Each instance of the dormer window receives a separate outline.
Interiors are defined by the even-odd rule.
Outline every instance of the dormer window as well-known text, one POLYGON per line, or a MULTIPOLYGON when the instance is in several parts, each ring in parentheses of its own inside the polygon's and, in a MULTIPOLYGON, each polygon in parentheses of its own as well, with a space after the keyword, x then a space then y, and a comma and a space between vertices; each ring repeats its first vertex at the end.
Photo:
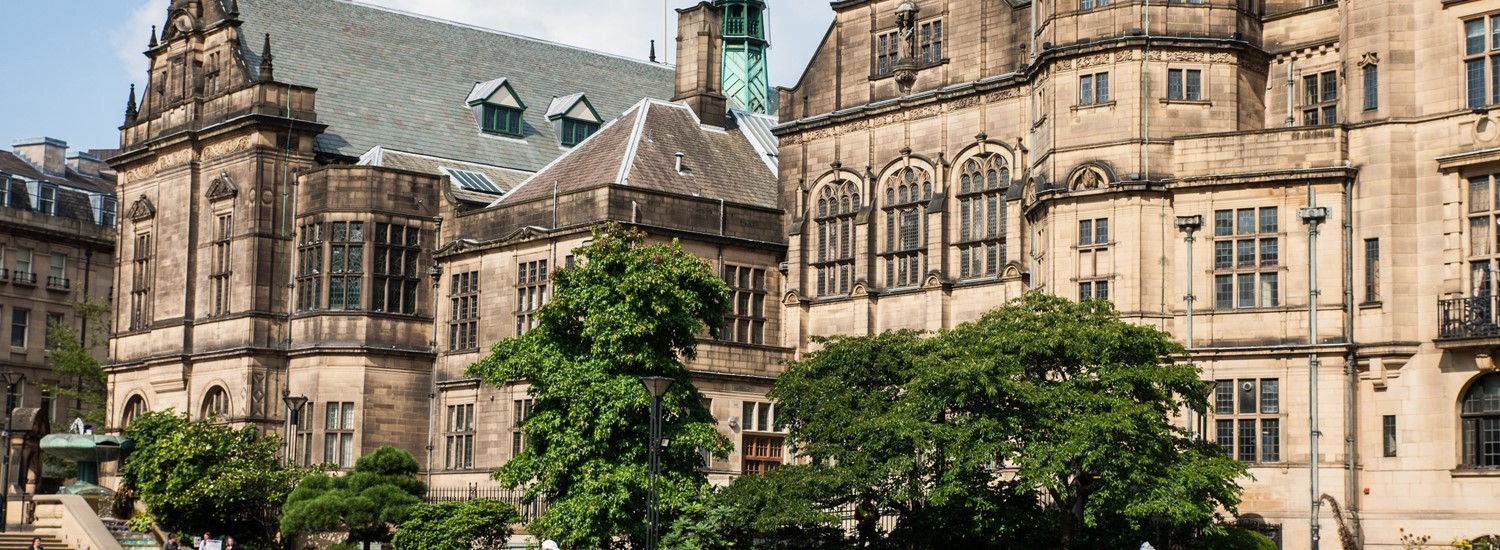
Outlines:
POLYGON ((557 132, 560 145, 567 147, 572 147, 585 140, 599 129, 602 123, 602 119, 582 92, 559 98, 554 98, 548 108, 547 117, 553 124, 557 132))
POLYGON ((481 130, 487 133, 512 136, 513 137, 522 137, 522 114, 520 110, 508 107, 490 104, 484 104, 483 108, 481 130))
POLYGON ((488 134, 519 138, 525 137, 525 126, 523 115, 526 107, 506 79, 500 78, 492 81, 476 83, 466 101, 467 105, 473 110, 481 131, 488 134))

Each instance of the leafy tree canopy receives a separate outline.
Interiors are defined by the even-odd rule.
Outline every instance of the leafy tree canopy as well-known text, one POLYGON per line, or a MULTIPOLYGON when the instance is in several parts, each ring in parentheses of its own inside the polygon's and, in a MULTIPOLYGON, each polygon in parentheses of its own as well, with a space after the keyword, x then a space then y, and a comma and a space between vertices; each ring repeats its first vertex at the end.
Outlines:
POLYGON ((392 529, 403 522, 413 507, 421 504, 421 496, 426 493, 426 486, 416 478, 420 465, 408 452, 391 446, 383 446, 356 461, 354 469, 346 475, 334 477, 318 471, 305 476, 287 498, 280 524, 282 532, 287 535, 335 532, 348 532, 350 540, 360 542, 368 549, 371 542, 389 542, 392 537, 392 529))
POLYGON ((522 519, 514 506, 501 501, 490 499, 474 499, 469 501, 420 504, 412 509, 407 519, 399 527, 392 541, 395 547, 431 550, 469 550, 473 548, 501 548, 511 534, 510 525, 520 523, 522 519))
MULTIPOLYGON (((872 521, 862 522, 860 538, 868 545, 880 540, 905 547, 1136 547, 1144 540, 1156 540, 1159 548, 1203 533, 1222 534, 1218 510, 1234 511, 1242 492, 1236 482, 1247 470, 1212 443, 1196 440, 1171 422, 1179 410, 1205 411, 1209 392, 1194 365, 1173 362, 1184 351, 1159 329, 1122 322, 1106 302, 1077 303, 1033 292, 960 327, 931 335, 903 332, 820 340, 824 347, 791 364, 770 393, 780 404, 798 454, 821 466, 789 466, 838 489, 811 496, 798 490, 815 485, 808 481, 793 486, 759 483, 763 502, 814 500, 821 508, 852 507, 898 515, 896 532, 877 534, 872 521)), ((800 524, 774 516, 784 511, 768 510, 773 524, 800 524)))
POLYGON ((469 373, 497 386, 525 380, 534 399, 533 413, 522 426, 528 445, 496 473, 496 478, 511 487, 525 486, 527 498, 547 498, 550 507, 529 528, 574 548, 613 548, 639 539, 646 515, 649 397, 637 379, 642 376, 666 376, 676 380, 664 398, 662 434, 671 443, 661 450, 661 517, 668 518, 706 485, 700 448, 724 458, 730 443, 717 430, 681 359, 694 357, 697 334, 717 335, 729 308, 727 287, 705 261, 684 251, 679 243, 647 245, 643 234, 612 225, 595 228, 592 244, 578 249, 579 265, 553 273, 553 300, 540 311, 538 325, 519 337, 496 343, 489 357, 470 367, 469 373))
POLYGON ((285 500, 303 471, 284 465, 279 456, 280 439, 274 435, 262 436, 252 427, 233 428, 201 420, 192 422, 187 415, 168 410, 144 412, 126 428, 124 435, 134 440, 134 449, 125 459, 120 469, 121 482, 135 493, 161 525, 173 532, 203 532, 224 533, 249 544, 270 544, 276 532, 275 509, 285 500))
POLYGON ((43 389, 63 399, 58 401, 74 404, 68 411, 69 416, 75 416, 96 427, 104 425, 107 384, 107 377, 95 354, 107 344, 110 332, 108 303, 84 300, 70 304, 80 326, 49 320, 45 339, 49 345, 47 356, 48 367, 64 382, 60 384, 40 384, 43 389))

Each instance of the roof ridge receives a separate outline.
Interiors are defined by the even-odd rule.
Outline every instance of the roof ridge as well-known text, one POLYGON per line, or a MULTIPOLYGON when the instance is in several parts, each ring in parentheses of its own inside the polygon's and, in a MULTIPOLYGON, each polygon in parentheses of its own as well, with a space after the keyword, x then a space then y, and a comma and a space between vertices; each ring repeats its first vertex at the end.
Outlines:
POLYGON ((640 60, 622 55, 611 53, 509 32, 403 10, 369 3, 357 0, 331 0, 337 2, 384 11, 392 13, 489 33, 504 36, 585 52, 632 62, 647 66, 673 69, 674 65, 640 60))
POLYGON ((651 104, 656 101, 650 98, 644 98, 638 105, 641 109, 641 113, 637 115, 632 131, 626 142, 626 151, 622 158, 620 169, 616 178, 616 183, 623 185, 629 185, 630 170, 633 165, 638 147, 651 104))
MULTIPOLYGON (((547 171, 570 157, 577 152, 583 149, 582 145, 597 136, 602 134, 641 107, 648 99, 644 99, 625 111, 618 117, 605 123, 599 130, 595 132, 587 139, 557 157, 532 174, 503 195, 486 206, 487 208, 498 207, 501 203, 514 195, 547 171)), ((637 115, 637 121, 644 117, 644 113, 637 115)))

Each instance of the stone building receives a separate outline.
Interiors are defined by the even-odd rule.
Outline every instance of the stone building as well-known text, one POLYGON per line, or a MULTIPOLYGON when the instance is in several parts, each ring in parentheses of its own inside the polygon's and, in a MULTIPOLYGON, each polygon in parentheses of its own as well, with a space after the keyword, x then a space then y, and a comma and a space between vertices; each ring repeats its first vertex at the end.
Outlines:
POLYGON ((805 351, 812 336, 953 327, 1026 291, 1112 300, 1127 319, 1167 330, 1185 344, 1215 390, 1211 415, 1181 421, 1251 467, 1242 512, 1289 548, 1337 548, 1332 511, 1313 497, 1330 494, 1367 548, 1399 548, 1397 528, 1439 539, 1495 531, 1500 492, 1500 376, 1495 370, 1496 173, 1500 173, 1499 125, 1490 111, 1500 98, 1500 2, 1251 0, 844 0, 831 3, 837 17, 796 87, 780 90, 781 195, 789 241, 784 324, 787 344, 805 351))
MULTIPOLYGON (((46 421, 65 424, 72 419, 66 414, 80 405, 71 401, 58 402, 57 396, 43 390, 40 385, 60 385, 64 381, 50 371, 46 352, 52 347, 46 332, 50 323, 60 322, 85 333, 100 329, 74 313, 73 304, 79 301, 107 302, 114 265, 113 251, 117 210, 114 195, 115 175, 95 153, 79 151, 69 157, 67 142, 51 138, 17 140, 12 152, 0 151, 0 319, 8 351, 0 356, 0 371, 19 372, 25 379, 16 389, 16 406, 37 409, 46 421)), ((97 359, 105 360, 102 349, 97 359)))
POLYGON ((724 341, 705 343, 693 368, 728 430, 738 429, 740 412, 761 454, 710 465, 717 479, 781 462, 782 446, 763 395, 790 349, 780 344, 778 264, 786 254, 776 190, 774 119, 749 111, 771 109, 765 84, 763 2, 726 0, 685 9, 678 69, 338 0, 175 0, 149 43, 150 81, 138 104, 130 97, 115 165, 125 206, 115 295, 117 331, 111 345, 110 427, 120 429, 143 411, 169 409, 290 435, 288 455, 300 462, 350 466, 359 456, 387 443, 407 449, 423 463, 428 482, 439 492, 492 484, 488 475, 524 444, 513 424, 525 405, 525 385, 490 388, 463 374, 495 341, 521 333, 550 294, 548 280, 599 222, 620 221, 663 239, 679 238, 733 281, 739 304, 724 341))

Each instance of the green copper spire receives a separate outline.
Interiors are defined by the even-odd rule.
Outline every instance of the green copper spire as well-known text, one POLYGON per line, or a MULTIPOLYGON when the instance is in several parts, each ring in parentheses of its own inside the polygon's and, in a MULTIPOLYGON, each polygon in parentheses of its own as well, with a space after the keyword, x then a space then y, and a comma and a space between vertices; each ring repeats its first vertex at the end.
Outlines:
POLYGON ((722 89, 732 106, 763 114, 772 114, 769 98, 770 93, 766 55, 769 44, 765 37, 765 16, 766 4, 761 0, 716 0, 715 4, 722 10, 723 26, 722 89))

